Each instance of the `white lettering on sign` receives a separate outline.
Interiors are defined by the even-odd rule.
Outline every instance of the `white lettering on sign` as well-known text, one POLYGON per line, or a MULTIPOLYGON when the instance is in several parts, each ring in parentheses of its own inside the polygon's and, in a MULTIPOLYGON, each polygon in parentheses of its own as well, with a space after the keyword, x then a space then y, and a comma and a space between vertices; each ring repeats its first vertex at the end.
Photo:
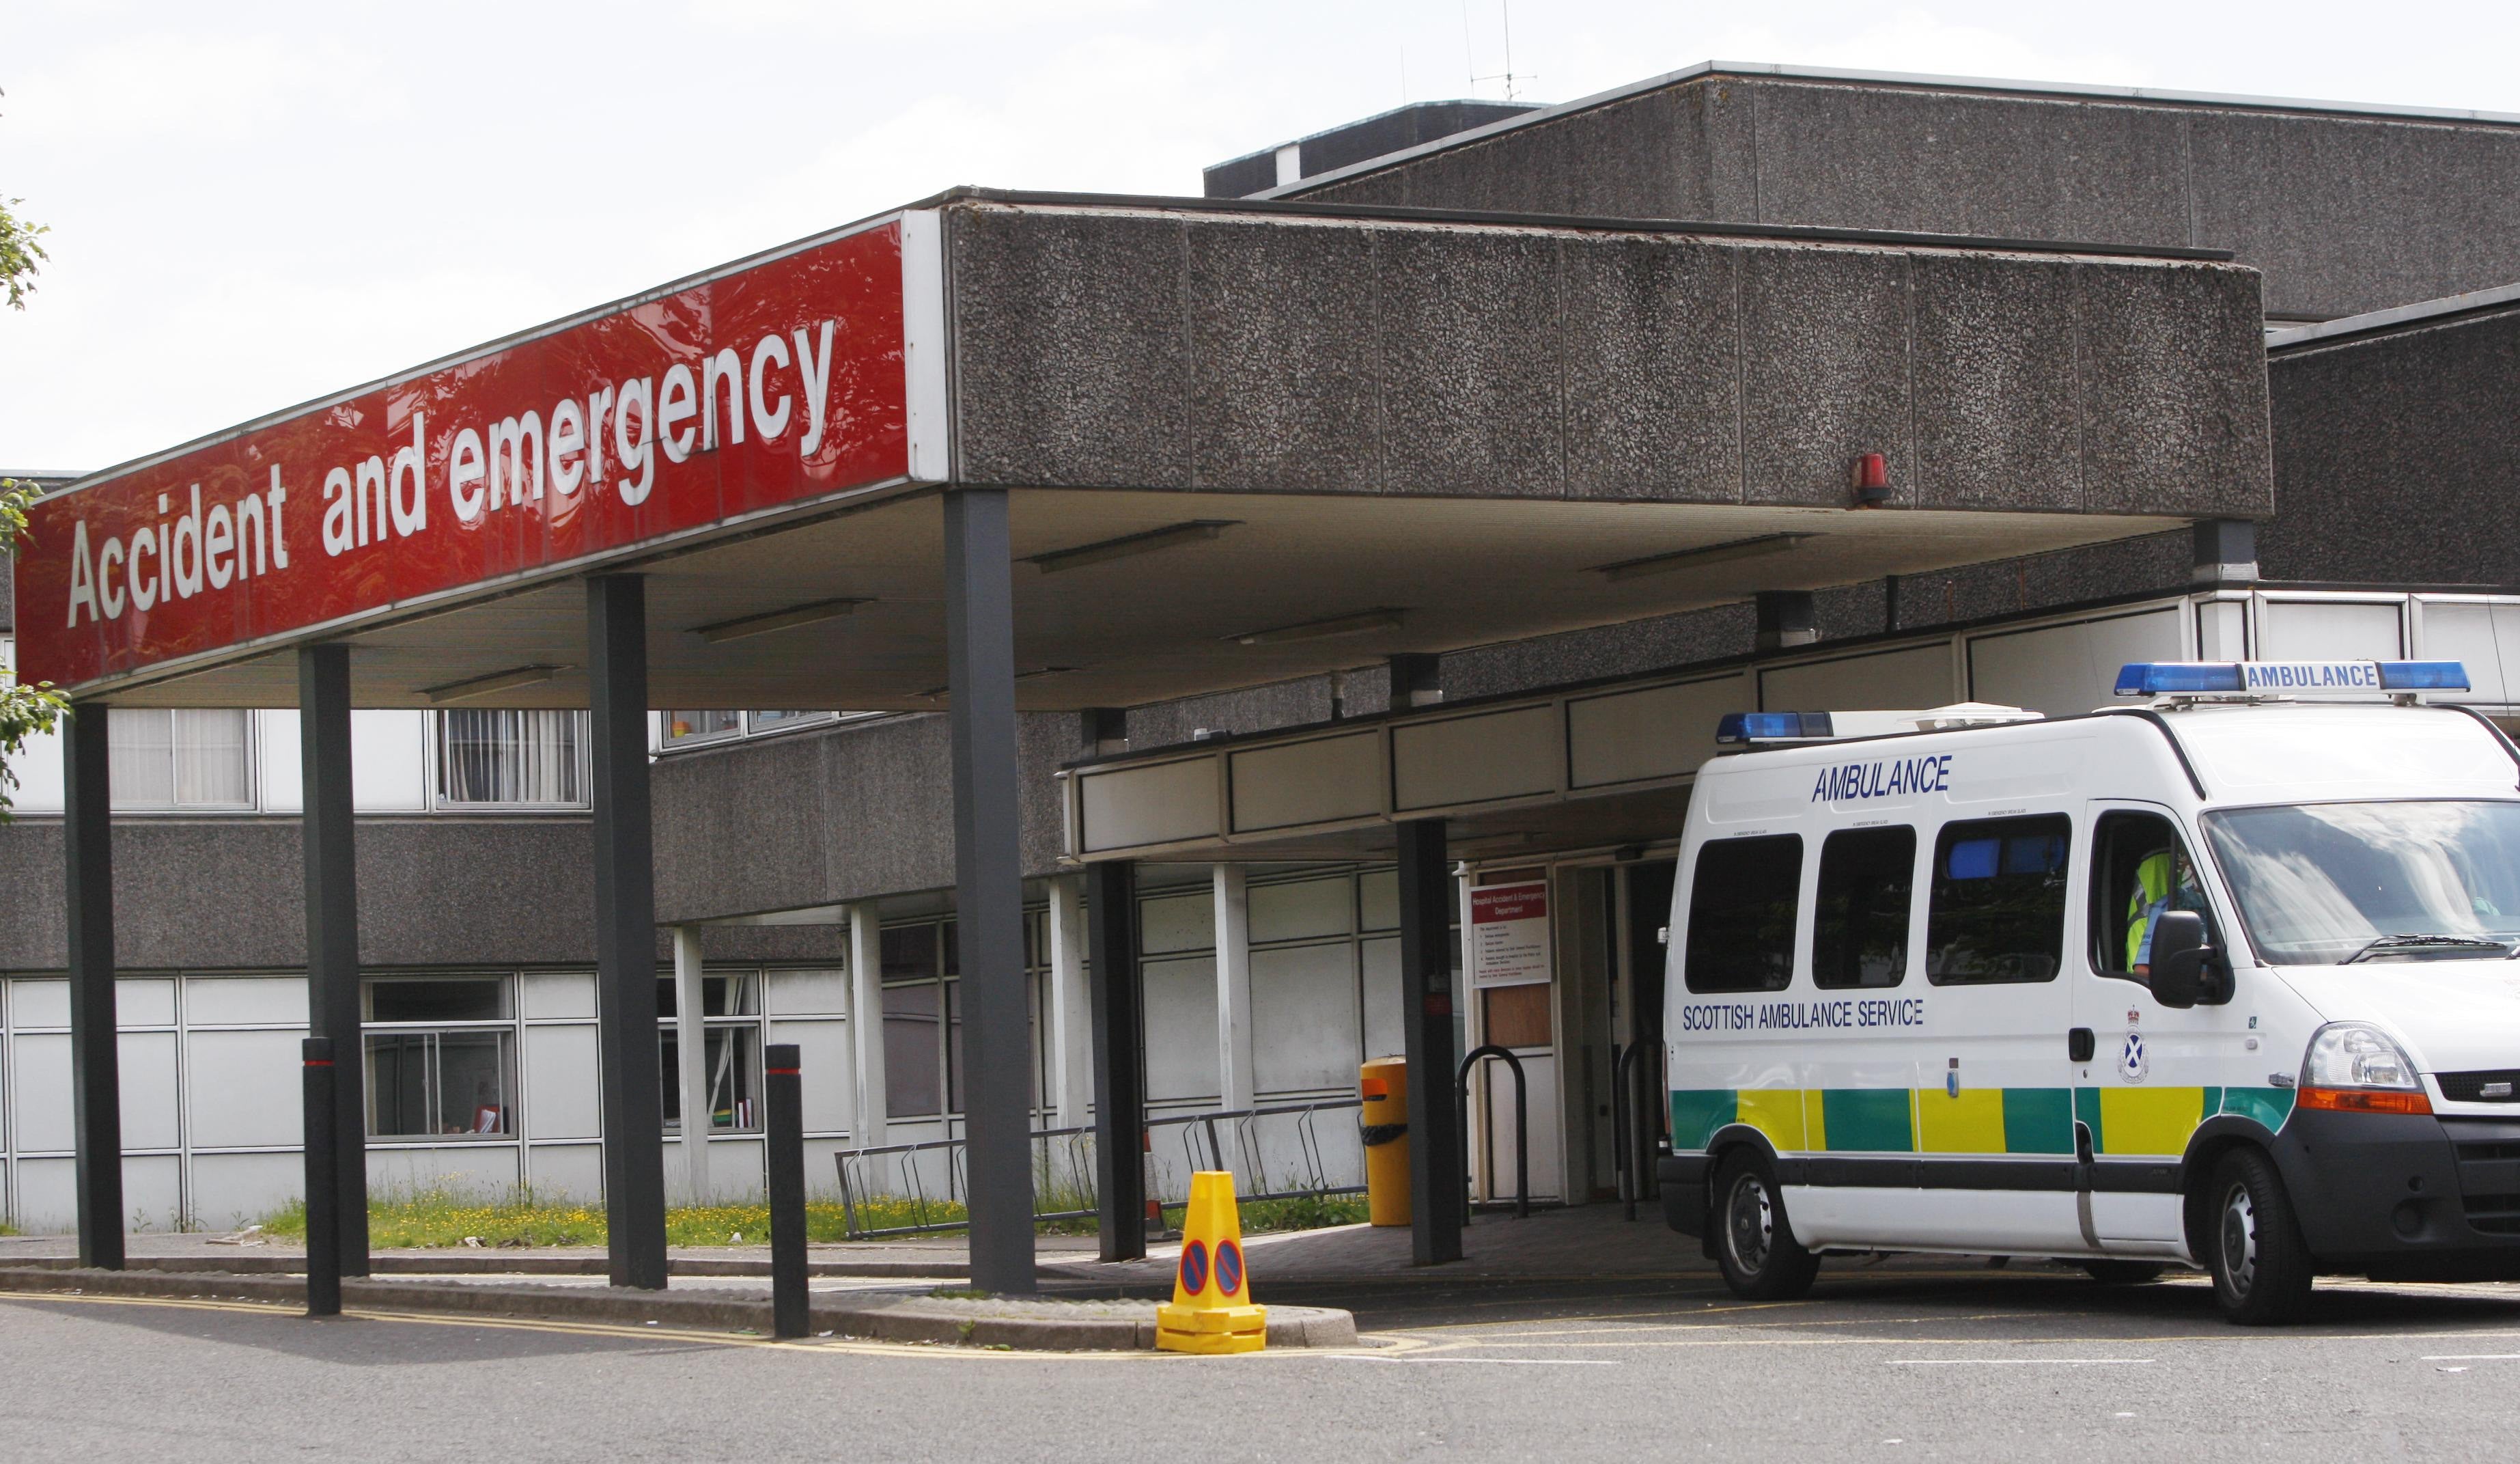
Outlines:
POLYGON ((2370 662, 2278 662, 2242 663, 2246 687, 2250 692, 2333 691, 2374 692, 2381 690, 2377 664, 2370 662))
POLYGON ((1470 892, 1471 931, 1468 955, 1472 985, 1484 986, 1542 984, 1551 981, 1549 915, 1546 882, 1474 888, 1470 892))
POLYGON ((1819 770, 1810 801, 1857 801, 1949 791, 1953 757, 1950 754, 1910 758, 1834 765, 1819 770))
POLYGON ((1822 1031, 1923 1027, 1925 1020, 1925 1001, 1919 997, 1901 998, 1846 998, 1819 1001, 1689 1003, 1681 1008, 1683 1032, 1750 1031, 1754 1030, 1822 1031))

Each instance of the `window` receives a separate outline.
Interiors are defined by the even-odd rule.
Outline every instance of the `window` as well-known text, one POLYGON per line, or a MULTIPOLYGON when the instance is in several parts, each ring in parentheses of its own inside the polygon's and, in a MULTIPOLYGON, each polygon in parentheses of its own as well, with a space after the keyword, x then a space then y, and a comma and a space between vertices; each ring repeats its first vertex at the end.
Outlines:
POLYGON ((747 732, 755 735, 835 718, 839 713, 826 710, 754 710, 747 713, 747 732))
POLYGON ((1802 851, 1802 838, 1790 835, 1734 839, 1708 843, 1700 848, 1693 876, 1685 955, 1686 985, 1691 992, 1740 992, 1784 989, 1791 979, 1802 851))
POLYGON ((249 713, 241 709, 153 709, 113 708, 109 722, 112 803, 122 808, 244 807, 252 801, 248 770, 249 713))
POLYGON ((365 1040, 368 1132, 375 1137, 512 1136, 514 1132, 515 1059, 512 985, 506 978, 379 979, 365 984, 367 1030, 365 1040))
MULTIPOLYGON (((763 1126, 760 1079, 762 1057, 760 980, 756 973, 702 977, 704 1032, 702 1056, 711 1129, 756 1131, 763 1126)), ((683 1121, 677 985, 672 978, 659 979, 660 1069, 664 1120, 668 1127, 679 1131, 683 1121)))
POLYGON ((2276 964, 2332 964, 2358 959, 2498 959, 2520 940, 2520 803, 2481 801, 2403 801, 2232 809, 2204 815, 2208 837, 2259 955, 2276 964))
POLYGON ((586 714, 575 710, 449 709, 440 713, 439 797, 444 803, 575 805, 588 801, 586 714))
POLYGON ((2192 910, 2206 915, 2210 941, 2213 923, 2190 854, 2167 818, 2144 812, 2123 810, 2104 813, 2095 824, 2090 912, 2092 971, 2141 980, 2148 975, 2150 938, 2154 919, 2167 910, 2192 910))
POLYGON ((1927 978, 1936 985, 2052 981, 2061 962, 2071 820, 2059 814, 1948 824, 1938 834, 1929 904, 1926 963, 1927 978))
POLYGON ((741 710, 720 709, 716 710, 668 710, 663 713, 665 741, 669 744, 697 743, 741 735, 742 726, 741 710))
MULTIPOLYGON (((963 1112, 965 1069, 963 1032, 964 1017, 956 922, 949 918, 886 927, 881 934, 886 1107, 889 1120, 934 1118, 963 1112)), ((1024 962, 1029 1014, 1033 1103, 1042 1103, 1041 989, 1049 975, 1044 964, 1043 915, 1038 911, 1026 913, 1024 962)))
POLYGON ((1820 865, 1815 913, 1814 979, 1820 988, 1896 987, 1904 979, 1916 844, 1914 829, 1902 827, 1837 831, 1824 840, 1820 865))

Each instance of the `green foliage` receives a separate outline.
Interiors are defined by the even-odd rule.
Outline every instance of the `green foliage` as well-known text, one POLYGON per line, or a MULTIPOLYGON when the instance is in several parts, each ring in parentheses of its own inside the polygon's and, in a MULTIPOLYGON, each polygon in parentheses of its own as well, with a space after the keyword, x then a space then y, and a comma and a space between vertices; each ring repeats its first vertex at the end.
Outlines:
MULTIPOLYGON (((24 687, 8 680, 9 666, 0 663, 0 824, 10 821, 13 792, 19 781, 10 763, 22 754, 25 741, 31 736, 53 730, 68 704, 48 682, 24 687)), ((0 553, 11 553, 26 531, 25 507, 36 497, 36 489, 0 478, 0 553)), ((0 210, 0 232, 4 232, 8 222, 5 210, 0 210)), ((0 252, 5 252, 5 241, 0 241, 0 252)))
MULTIPOLYGON (((593 1246, 605 1245, 608 1232, 604 1209, 563 1197, 542 1197, 526 1186, 489 1192, 457 1186, 433 1186, 371 1194, 370 1241, 378 1249, 463 1248, 471 1238, 485 1248, 593 1246)), ((667 1209, 667 1241, 674 1247, 766 1246, 770 1235, 767 1202, 735 1201, 667 1209)), ((1240 1208, 1246 1231, 1294 1230, 1359 1222, 1367 1217, 1363 1196, 1247 1202, 1240 1208)), ((838 1242, 847 1238, 843 1212, 836 1200, 812 1200, 807 1205, 808 1239, 814 1242, 838 1242)), ((861 1223, 877 1230, 919 1222, 908 1202, 878 1197, 858 1203, 861 1223)), ((293 1200, 258 1218, 265 1234, 280 1239, 301 1238, 305 1231, 304 1202, 293 1200)), ((923 1211, 928 1222, 965 1219, 960 1204, 930 1204, 923 1211)), ((1081 1233, 1092 1233, 1091 1220, 1082 1222, 1081 1233)))
POLYGON ((12 211, 23 200, 10 199, 0 203, 0 288, 5 288, 8 304, 13 308, 24 310, 25 297, 34 292, 33 277, 39 272, 38 261, 48 261, 49 256, 39 242, 40 237, 49 232, 48 226, 29 223, 12 211))

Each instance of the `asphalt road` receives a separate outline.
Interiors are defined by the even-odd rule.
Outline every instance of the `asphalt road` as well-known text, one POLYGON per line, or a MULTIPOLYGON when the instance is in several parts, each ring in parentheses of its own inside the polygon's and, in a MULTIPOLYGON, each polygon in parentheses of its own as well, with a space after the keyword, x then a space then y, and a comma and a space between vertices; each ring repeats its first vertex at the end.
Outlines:
POLYGON ((788 1346, 617 1328, 355 1317, 318 1323, 255 1307, 79 1299, 0 1298, 0 1457, 168 1460, 327 1456, 468 1460, 834 1457, 850 1460, 1517 1460, 1624 1452, 1636 1457, 2108 1459, 2191 1456, 2504 1458, 2520 1434, 2520 1288, 2322 1285, 2313 1323, 2274 1333, 2226 1327, 2196 1281, 2107 1291, 2066 1272, 1910 1263, 1870 1270, 1838 1267, 1805 1303, 1742 1304, 1696 1276, 1640 1283, 1388 1283, 1325 1297, 1354 1305, 1374 1346, 1346 1353, 1277 1351, 1244 1358, 1058 1357, 820 1342, 788 1346))

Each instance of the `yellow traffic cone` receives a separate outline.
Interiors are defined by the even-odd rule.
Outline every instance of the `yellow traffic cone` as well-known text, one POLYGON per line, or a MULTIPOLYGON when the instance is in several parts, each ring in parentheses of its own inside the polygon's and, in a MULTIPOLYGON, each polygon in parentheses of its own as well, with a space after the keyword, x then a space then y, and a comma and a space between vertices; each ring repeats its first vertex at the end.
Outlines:
POLYGON ((1192 1174, 1173 1302, 1159 1308, 1156 1346, 1162 1350, 1207 1354, 1260 1350, 1266 1342, 1266 1308, 1250 1303, 1233 1176, 1230 1171, 1202 1171, 1192 1174))

